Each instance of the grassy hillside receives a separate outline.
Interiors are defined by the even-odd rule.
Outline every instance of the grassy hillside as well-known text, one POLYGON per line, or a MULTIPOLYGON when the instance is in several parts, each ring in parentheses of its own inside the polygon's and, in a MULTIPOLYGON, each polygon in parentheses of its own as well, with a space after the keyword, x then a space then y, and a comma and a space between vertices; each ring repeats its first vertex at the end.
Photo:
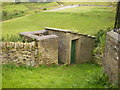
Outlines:
POLYGON ((52 27, 56 28, 67 29, 80 32, 81 33, 85 33, 93 35, 97 33, 100 29, 113 28, 114 22, 115 13, 111 10, 114 8, 110 7, 101 7, 85 6, 81 6, 81 7, 66 9, 54 12, 46 12, 34 13, 27 16, 22 17, 12 20, 3 22, 3 35, 8 34, 18 33, 23 32, 30 31, 43 30, 45 26, 46 27, 52 27))
POLYGON ((56 3, 54 2, 50 3, 18 3, 20 4, 12 3, 3 3, 2 7, 4 8, 2 8, 3 12, 3 18, 2 19, 3 21, 15 18, 20 17, 33 13, 42 12, 40 11, 48 10, 52 8, 56 8, 60 6, 56 3))
POLYGON ((51 9, 61 7, 68 5, 79 4, 94 5, 105 5, 107 6, 114 5, 117 3, 105 2, 59 2, 62 4, 56 3, 58 2, 44 3, 26 3, 28 2, 24 3, 26 2, 22 3, 16 3, 18 4, 11 2, 12 3, 8 2, 4 2, 2 5, 3 14, 2 17, 3 17, 2 20, 3 21, 11 19, 20 17, 33 13, 37 13, 42 11, 51 9))

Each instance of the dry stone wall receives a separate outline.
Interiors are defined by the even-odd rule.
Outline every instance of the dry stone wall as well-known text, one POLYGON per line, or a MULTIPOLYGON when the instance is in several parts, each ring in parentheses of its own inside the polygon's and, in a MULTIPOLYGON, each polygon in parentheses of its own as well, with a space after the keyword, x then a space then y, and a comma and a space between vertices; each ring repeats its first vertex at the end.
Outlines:
MULTIPOLYGON (((16 65, 21 65, 36 66, 43 64, 51 65, 52 64, 58 64, 57 55, 57 45, 55 50, 53 47, 52 49, 48 47, 46 48, 45 49, 43 45, 42 47, 42 44, 47 43, 46 45, 50 45, 48 41, 43 41, 41 42, 33 42, 29 43, 15 42, 2 42, 0 48, 1 48, 0 51, 0 57, 1 55, 0 59, 2 63, 2 64, 13 63, 18 64, 16 65), (53 52, 53 48, 54 50, 56 52, 53 52), (39 47, 38 45, 39 43, 39 47), (48 52, 49 51, 51 52, 48 52)), ((57 43, 57 40, 56 41, 57 43)))
POLYGON ((1 57, 2 55, 1 59, 3 64, 14 62, 15 63, 18 65, 28 65, 35 66, 36 65, 35 61, 37 57, 37 47, 35 46, 35 42, 29 43, 14 42, 2 42, 1 45, 2 45, 1 48, 2 52, 1 50, 1 57))
POLYGON ((117 33, 113 31, 111 31, 107 33, 106 42, 104 54, 103 63, 104 69, 106 73, 107 73, 109 77, 111 82, 116 83, 118 83, 118 76, 119 78, 118 70, 120 69, 119 66, 119 61, 120 63, 119 58, 119 54, 120 40, 119 39, 120 35, 117 33))

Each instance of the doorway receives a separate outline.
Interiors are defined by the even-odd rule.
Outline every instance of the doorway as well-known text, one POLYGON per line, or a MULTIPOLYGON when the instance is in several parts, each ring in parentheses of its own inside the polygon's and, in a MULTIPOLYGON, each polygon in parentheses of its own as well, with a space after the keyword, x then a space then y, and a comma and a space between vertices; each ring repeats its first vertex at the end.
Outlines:
POLYGON ((76 53, 75 54, 76 50, 76 40, 72 40, 71 43, 71 59, 70 64, 74 64, 75 63, 75 59, 76 53))

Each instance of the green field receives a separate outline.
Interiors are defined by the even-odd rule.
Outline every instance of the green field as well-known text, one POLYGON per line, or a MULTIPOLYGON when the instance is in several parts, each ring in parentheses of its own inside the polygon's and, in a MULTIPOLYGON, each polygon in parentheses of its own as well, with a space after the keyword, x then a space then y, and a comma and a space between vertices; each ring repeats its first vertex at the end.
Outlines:
POLYGON ((27 16, 25 16, 18 18, 12 20, 6 21, 3 22, 3 37, 6 34, 10 34, 23 32, 30 31, 43 30, 45 26, 46 27, 59 28, 64 29, 68 29, 74 31, 81 32, 79 33, 84 33, 92 35, 96 34, 100 29, 105 30, 109 28, 113 28, 115 16, 115 12, 113 12, 113 8, 111 7, 96 7, 90 6, 92 7, 86 6, 81 6, 81 7, 66 9, 54 12, 46 12, 34 13, 30 14, 27 16))
POLYGON ((13 65, 3 65, 2 80, 3 80, 2 85, 3 88, 106 88, 111 87, 107 80, 109 80, 104 76, 103 75, 103 71, 101 67, 93 64, 80 64, 82 65, 78 65, 66 66, 67 65, 58 66, 52 65, 54 66, 48 66, 30 67, 24 67, 26 66, 17 67, 13 65))

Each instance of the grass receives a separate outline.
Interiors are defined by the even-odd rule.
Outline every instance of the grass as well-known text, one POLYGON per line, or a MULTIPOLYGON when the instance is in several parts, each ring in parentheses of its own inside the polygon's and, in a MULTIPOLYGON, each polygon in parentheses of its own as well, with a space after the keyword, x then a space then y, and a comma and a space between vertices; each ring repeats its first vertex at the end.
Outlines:
POLYGON ((5 33, 6 34, 16 34, 22 32, 30 31, 43 30, 45 26, 46 27, 51 27, 64 29, 68 29, 74 31, 81 32, 79 33, 84 33, 92 35, 95 35, 100 29, 104 30, 109 28, 113 28, 115 15, 115 12, 112 12, 113 7, 90 7, 84 6, 86 7, 80 7, 68 9, 63 10, 63 11, 52 12, 48 12, 34 13, 27 16, 22 17, 12 20, 3 22, 3 37, 5 33), (85 11, 81 10, 84 8, 85 11))
POLYGON ((2 75, 2 81, 3 79, 2 87, 5 88, 101 88, 114 87, 106 80, 108 79, 104 76, 103 78, 103 71, 101 67, 93 64, 85 64, 77 65, 65 66, 67 65, 58 66, 52 65, 54 66, 46 66, 32 67, 20 66, 20 67, 13 65, 9 65, 9 64, 7 65, 3 65, 2 75))

